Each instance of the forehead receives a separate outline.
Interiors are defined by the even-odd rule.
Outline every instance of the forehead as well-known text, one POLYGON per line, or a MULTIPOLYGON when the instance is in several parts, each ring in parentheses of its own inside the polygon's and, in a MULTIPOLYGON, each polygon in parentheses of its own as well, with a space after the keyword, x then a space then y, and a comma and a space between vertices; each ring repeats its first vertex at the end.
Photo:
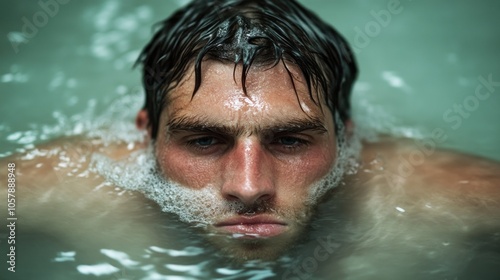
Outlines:
POLYGON ((310 94, 305 80, 299 68, 291 64, 278 63, 274 66, 253 66, 248 73, 245 81, 246 93, 243 89, 242 82, 242 65, 211 60, 207 60, 202 63, 201 80, 201 85, 193 97, 193 91, 195 87, 195 76, 193 67, 189 68, 186 74, 177 87, 171 90, 165 110, 169 118, 195 115, 209 120, 215 118, 219 121, 223 121, 227 124, 244 120, 248 123, 267 121, 265 119, 290 118, 325 118, 322 109, 327 106, 317 101, 318 98, 313 88, 314 101, 310 94))

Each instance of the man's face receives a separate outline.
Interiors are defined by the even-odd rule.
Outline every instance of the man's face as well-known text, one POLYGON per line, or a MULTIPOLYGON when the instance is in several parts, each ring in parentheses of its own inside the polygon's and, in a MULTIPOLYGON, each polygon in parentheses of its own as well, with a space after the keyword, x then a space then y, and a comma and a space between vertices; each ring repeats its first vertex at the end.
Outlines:
POLYGON ((241 81, 241 66, 208 60, 202 64, 202 83, 196 95, 192 97, 195 81, 193 67, 188 71, 186 77, 169 93, 168 106, 162 111, 155 152, 160 171, 164 177, 194 191, 211 189, 213 201, 204 202, 226 205, 224 210, 204 214, 209 217, 206 229, 210 234, 210 239, 234 256, 246 258, 273 258, 291 245, 308 222, 313 204, 310 199, 311 189, 324 182, 335 161, 336 145, 333 120, 327 107, 323 104, 324 111, 311 100, 303 76, 291 65, 287 65, 293 76, 293 82, 282 62, 274 67, 253 67, 246 79, 247 95, 243 92, 241 81))

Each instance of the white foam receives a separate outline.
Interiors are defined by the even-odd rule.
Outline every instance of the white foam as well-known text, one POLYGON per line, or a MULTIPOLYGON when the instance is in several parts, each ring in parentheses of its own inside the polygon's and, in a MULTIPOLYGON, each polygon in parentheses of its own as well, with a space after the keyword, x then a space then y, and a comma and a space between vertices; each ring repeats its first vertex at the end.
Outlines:
MULTIPOLYGON (((123 189, 140 192, 160 206, 164 212, 173 213, 179 216, 182 221, 200 226, 212 225, 218 219, 230 216, 243 210, 245 206, 239 201, 228 201, 222 197, 218 189, 212 185, 208 185, 201 189, 194 189, 181 185, 166 178, 159 173, 153 150, 153 143, 148 149, 134 152, 127 160, 115 161, 101 154, 93 154, 91 171, 100 174, 111 183, 123 189)), ((338 157, 330 172, 323 178, 310 187, 309 197, 305 197, 305 213, 327 192, 337 186, 345 172, 353 172, 356 167, 356 157, 360 141, 354 140, 348 145, 344 138, 339 138, 338 151, 338 157)), ((272 205, 266 205, 266 209, 274 214, 288 218, 294 218, 300 220, 307 216, 302 213, 291 213, 286 209, 274 209, 272 205)))
POLYGON ((102 175, 110 182, 120 187, 128 190, 139 191, 154 201, 166 212, 177 214, 182 221, 199 225, 213 224, 215 217, 219 217, 223 213, 238 211, 241 206, 234 203, 228 203, 223 200, 212 186, 208 186, 200 190, 194 190, 163 178, 158 171, 152 150, 152 146, 146 151, 140 151, 136 153, 127 161, 115 161, 103 155, 95 154, 92 159, 93 163, 92 171, 96 172, 102 175))

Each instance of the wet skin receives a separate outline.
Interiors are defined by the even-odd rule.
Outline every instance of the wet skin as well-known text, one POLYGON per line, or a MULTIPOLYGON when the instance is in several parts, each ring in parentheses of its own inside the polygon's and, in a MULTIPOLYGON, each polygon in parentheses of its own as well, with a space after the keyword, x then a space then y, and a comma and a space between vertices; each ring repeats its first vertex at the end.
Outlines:
MULTIPOLYGON (((335 160, 336 144, 332 115, 327 109, 322 111, 311 98, 301 75, 290 64, 288 68, 293 72, 293 81, 282 62, 274 67, 256 67, 249 72, 246 83, 246 94, 243 90, 240 79, 242 67, 205 60, 201 87, 193 98, 194 76, 191 72, 169 95, 168 104, 161 114, 158 137, 155 144, 156 159, 164 176, 189 188, 200 189, 210 186, 216 189, 221 200, 238 204, 243 209, 217 217, 214 223, 207 228, 209 232, 224 233, 252 239, 252 245, 261 247, 253 257, 263 257, 278 254, 297 237, 309 218, 311 206, 306 203, 312 185, 327 175, 335 160)), ((240 256, 252 257, 245 242, 240 239, 229 239, 221 237, 222 247, 240 256)), ((145 114, 139 114, 139 123, 146 123, 145 114)))
MULTIPOLYGON (((233 66, 210 62, 205 64, 202 87, 192 100, 193 77, 189 75, 171 94, 168 105, 162 113, 155 153, 163 175, 192 189, 201 189, 210 185, 217 189, 221 200, 239 202, 246 211, 218 216, 207 231, 220 233, 213 243, 240 258, 272 258, 291 245, 308 221, 309 207, 306 202, 311 186, 328 173, 335 159, 335 138, 331 115, 325 106, 324 115, 310 99, 298 73, 294 74, 300 105, 291 84, 291 80, 281 64, 269 70, 259 69, 249 75, 247 96, 243 93, 238 79, 233 79, 233 66), (234 233, 251 234, 247 239, 222 238, 234 233), (250 239, 253 234, 262 237, 250 239)), ((460 241, 475 232, 499 232, 500 224, 497 215, 500 211, 500 164, 486 159, 437 149, 396 184, 388 184, 386 174, 398 174, 401 161, 418 148, 412 141, 382 138, 377 143, 363 143, 358 174, 345 177, 342 202, 348 209, 346 219, 368 230, 366 236, 373 248, 399 242, 406 246, 405 233, 410 233, 426 242, 441 235, 451 240, 460 241), (394 218, 396 205, 405 208, 405 219, 394 218), (450 215, 458 222, 451 225, 450 215)), ((26 154, 3 159, 2 166, 15 161, 19 200, 17 206, 24 230, 44 230, 86 250, 90 244, 131 243, 140 250, 149 244, 161 245, 164 240, 151 225, 162 221, 150 213, 160 209, 143 209, 144 198, 140 196, 119 196, 109 192, 114 186, 95 187, 103 182, 103 178, 87 172, 90 154, 99 152, 117 160, 127 158, 132 151, 144 149, 149 143, 150 139, 131 148, 126 144, 105 144, 99 139, 63 139, 37 147, 26 154), (63 158, 74 165, 60 165, 63 158), (92 228, 100 228, 98 234, 91 232, 92 228), (125 216, 127 223, 119 223, 125 216)), ((137 120, 139 128, 146 129, 147 115, 141 110, 137 120)), ((0 199, 6 202, 6 189, 2 187, 0 199)), ((1 169, 0 178, 6 178, 6 169, 1 169)))

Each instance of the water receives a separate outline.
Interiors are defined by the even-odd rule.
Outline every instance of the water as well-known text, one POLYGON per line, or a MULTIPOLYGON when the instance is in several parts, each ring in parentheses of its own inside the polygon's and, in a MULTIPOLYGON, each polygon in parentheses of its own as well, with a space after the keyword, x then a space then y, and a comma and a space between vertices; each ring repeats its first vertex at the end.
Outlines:
MULTIPOLYGON (((387 8, 392 1, 343 1, 329 2, 316 0, 306 2, 308 6, 337 27, 347 38, 356 50, 361 72, 353 97, 357 115, 363 125, 394 131, 394 124, 399 128, 417 128, 423 132, 442 127, 449 136, 445 146, 500 160, 500 133, 495 120, 499 119, 498 106, 500 102, 497 89, 486 101, 480 101, 475 110, 466 111, 468 117, 462 117, 458 128, 456 120, 446 122, 442 115, 456 104, 463 104, 466 98, 474 94, 481 76, 499 81, 498 48, 500 44, 496 31, 496 13, 500 7, 496 1, 485 1, 480 4, 463 1, 400 1, 399 14, 391 14, 390 20, 377 20, 374 15, 387 8), (379 123, 365 120, 367 116, 392 116, 379 123)), ((37 3, 30 1, 18 1, 14 3, 3 3, 1 32, 4 38, 0 43, 2 58, 0 69, 2 100, 0 110, 3 117, 0 126, 2 135, 0 153, 4 154, 32 141, 44 140, 36 128, 60 124, 65 121, 53 112, 59 112, 68 117, 86 111, 93 103, 97 113, 103 112, 109 103, 122 95, 137 94, 133 109, 138 108, 142 102, 138 70, 131 70, 131 65, 139 51, 151 35, 151 25, 162 19, 180 5, 184 1, 150 1, 147 5, 136 2, 99 1, 83 3, 72 1, 60 6, 57 14, 49 17, 45 25, 35 26, 36 32, 24 28, 32 37, 20 43, 25 20, 33 24, 42 22, 33 20, 33 15, 42 10, 37 3)), ((418 137, 418 132, 407 129, 404 134, 418 137)), ((56 134, 62 133, 55 128, 49 132, 56 134)), ((474 101, 470 101, 469 108, 474 108, 474 101)))
MULTIPOLYGON (((8 279, 174 279, 177 275, 196 279, 288 279, 329 278, 352 279, 496 279, 490 270, 498 261, 499 235, 478 232, 473 240, 459 240, 454 237, 464 223, 446 210, 440 216, 449 215, 449 223, 437 232, 425 227, 413 235, 405 231, 414 220, 411 208, 431 206, 431 216, 439 214, 440 201, 415 202, 395 201, 386 203, 387 227, 376 232, 370 231, 370 224, 348 219, 350 194, 341 187, 333 202, 321 205, 319 218, 312 224, 310 236, 290 255, 274 263, 251 262, 244 265, 226 264, 227 260, 207 244, 196 228, 187 228, 169 214, 158 215, 158 206, 122 190, 109 189, 110 202, 118 196, 116 204, 94 206, 87 216, 69 213, 61 220, 34 229, 18 231, 18 273, 8 279), (331 248, 328 258, 333 264, 333 272, 324 272, 326 262, 314 255, 317 246, 331 248), (136 203, 125 211, 128 221, 111 210, 128 201, 136 203), (77 237, 60 238, 65 231, 81 233, 77 237), (64 228, 81 220, 81 227, 64 228), (385 242, 368 242, 385 235, 385 242)), ((360 129, 419 138, 427 137, 437 128, 443 129, 447 138, 441 146, 500 160, 500 130, 496 121, 500 119, 498 87, 483 87, 483 100, 476 96, 476 89, 487 80, 500 81, 500 40, 497 34, 499 1, 401 1, 389 10, 392 1, 315 1, 304 3, 333 24, 355 48, 361 72, 353 97, 355 118, 360 129), (454 111, 454 104, 463 105, 463 115, 454 111)), ((0 102, 0 152, 2 156, 29 149, 30 145, 65 135, 88 134, 102 138, 106 142, 122 141, 128 143, 142 139, 143 135, 134 131, 133 120, 143 101, 139 71, 130 69, 139 51, 151 35, 151 26, 182 5, 184 1, 95 1, 69 1, 58 6, 58 11, 44 17, 39 2, 26 0, 0 3, 1 26, 0 102), (24 27, 27 21, 35 28, 24 27)), ((58 207, 54 206, 53 215, 58 215, 58 207)), ((6 272, 2 264, 2 280, 6 272)))

